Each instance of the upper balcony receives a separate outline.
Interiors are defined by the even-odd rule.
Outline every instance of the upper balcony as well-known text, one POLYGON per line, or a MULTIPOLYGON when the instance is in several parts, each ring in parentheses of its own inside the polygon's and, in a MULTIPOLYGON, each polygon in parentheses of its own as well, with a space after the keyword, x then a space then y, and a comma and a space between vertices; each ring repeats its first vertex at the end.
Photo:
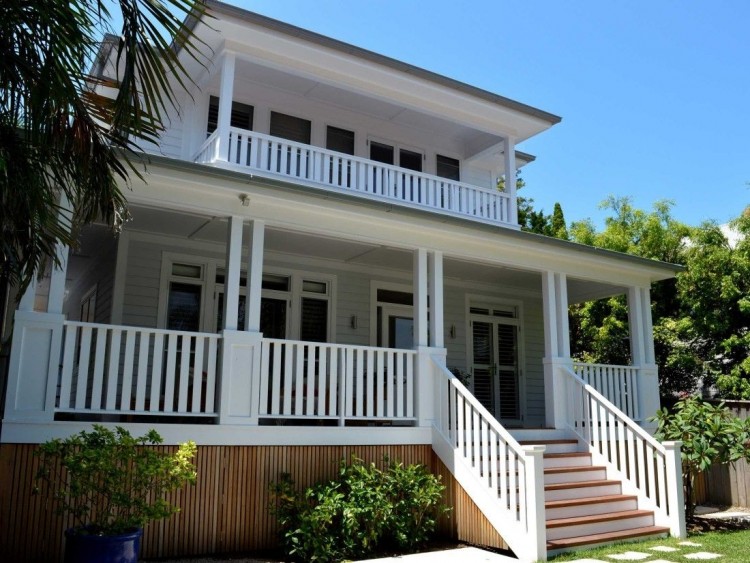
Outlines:
POLYGON ((213 20, 196 22, 195 33, 212 53, 211 63, 204 67, 191 60, 184 61, 197 86, 186 102, 195 109, 175 118, 160 146, 161 153, 267 178, 350 195, 518 229, 515 190, 516 170, 535 158, 515 150, 516 145, 560 121, 554 115, 411 65, 277 21, 220 3, 210 2, 213 20), (505 178, 507 189, 504 193, 497 190, 498 179, 505 178))
POLYGON ((455 180, 313 146, 230 126, 227 137, 223 143, 218 129, 211 133, 194 158, 195 162, 228 167, 267 178, 291 181, 324 190, 351 194, 397 204, 509 227, 518 227, 515 206, 509 194, 495 189, 476 186, 455 180))

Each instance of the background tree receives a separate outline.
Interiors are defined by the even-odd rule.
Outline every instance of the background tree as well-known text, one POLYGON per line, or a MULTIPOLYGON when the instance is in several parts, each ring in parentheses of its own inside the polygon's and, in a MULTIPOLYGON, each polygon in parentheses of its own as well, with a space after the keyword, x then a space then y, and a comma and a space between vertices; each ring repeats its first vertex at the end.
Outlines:
MULTIPOLYGON (((571 225, 571 239, 576 242, 629 254, 680 264, 687 264, 687 242, 694 230, 671 217, 672 202, 658 201, 650 213, 634 208, 630 199, 610 197, 602 203, 602 207, 611 211, 612 215, 605 220, 605 228, 598 232, 590 220, 575 222, 571 225)), ((692 325, 683 319, 681 299, 678 294, 676 280, 666 280, 653 285, 651 295, 656 359, 660 369, 660 386, 663 394, 668 396, 677 391, 692 390, 702 374, 702 362, 693 345, 695 335, 692 325)), ((571 307, 572 354, 586 361, 621 364, 630 362, 629 335, 626 298, 622 295, 607 299, 588 302, 571 307)))
POLYGON ((115 226, 127 216, 126 203, 118 183, 127 183, 130 173, 140 174, 130 160, 140 141, 154 141, 162 130, 166 112, 177 106, 178 93, 188 80, 180 56, 203 60, 190 28, 182 22, 188 14, 201 15, 204 11, 202 0, 121 0, 111 3, 101 0, 4 0, 0 28, 0 246, 0 280, 23 290, 60 242, 75 246, 77 227, 98 218, 115 226), (87 74, 94 63, 103 32, 113 32, 110 6, 117 8, 123 20, 114 37, 118 79, 87 74), (70 219, 60 219, 59 201, 64 194, 73 212, 70 219), (97 93, 99 86, 115 87, 117 94, 112 100, 97 93))

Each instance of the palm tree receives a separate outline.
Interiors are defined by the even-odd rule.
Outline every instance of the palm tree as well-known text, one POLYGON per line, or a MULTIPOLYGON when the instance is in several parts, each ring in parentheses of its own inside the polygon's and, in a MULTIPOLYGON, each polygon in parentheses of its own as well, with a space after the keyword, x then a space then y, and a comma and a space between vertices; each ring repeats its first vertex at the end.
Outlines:
POLYGON ((206 8, 200 0, 3 0, 0 36, 0 283, 16 285, 22 292, 50 256, 54 257, 57 242, 74 246, 78 227, 99 218, 116 227, 127 217, 126 201, 118 185, 127 185, 130 175, 141 176, 134 159, 139 141, 155 141, 162 130, 166 112, 176 107, 178 95, 189 80, 183 63, 188 56, 202 63, 205 59, 187 16, 202 17, 206 8), (103 33, 112 33, 116 14, 123 24, 117 34, 108 35, 116 53, 117 79, 91 74, 103 33), (101 95, 102 86, 116 88, 114 99, 101 95), (61 201, 69 202, 70 215, 61 214, 61 201))

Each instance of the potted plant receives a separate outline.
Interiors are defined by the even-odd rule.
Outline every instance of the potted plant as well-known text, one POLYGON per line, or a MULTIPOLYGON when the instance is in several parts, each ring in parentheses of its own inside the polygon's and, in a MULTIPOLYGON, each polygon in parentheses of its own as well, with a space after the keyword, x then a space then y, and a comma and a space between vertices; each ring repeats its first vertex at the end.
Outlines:
POLYGON ((140 437, 134 437, 121 426, 111 430, 100 425, 94 425, 92 432, 82 431, 63 440, 55 439, 40 445, 36 453, 40 458, 36 492, 49 494, 55 503, 58 513, 71 515, 76 525, 65 532, 65 563, 108 562, 133 563, 137 561, 143 527, 148 522, 168 517, 180 510, 165 499, 165 493, 195 482, 196 474, 192 459, 197 451, 194 441, 181 444, 175 453, 170 454, 155 447, 164 441, 154 429, 140 437))

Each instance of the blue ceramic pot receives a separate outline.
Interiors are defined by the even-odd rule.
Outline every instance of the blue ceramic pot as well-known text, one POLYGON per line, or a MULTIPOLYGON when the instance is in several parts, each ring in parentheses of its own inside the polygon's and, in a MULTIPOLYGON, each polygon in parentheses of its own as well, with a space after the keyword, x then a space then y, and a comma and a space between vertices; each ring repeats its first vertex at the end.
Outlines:
POLYGON ((112 536, 89 534, 79 528, 72 528, 65 531, 65 563, 137 563, 140 545, 140 540, 143 533, 142 528, 126 533, 112 536))

